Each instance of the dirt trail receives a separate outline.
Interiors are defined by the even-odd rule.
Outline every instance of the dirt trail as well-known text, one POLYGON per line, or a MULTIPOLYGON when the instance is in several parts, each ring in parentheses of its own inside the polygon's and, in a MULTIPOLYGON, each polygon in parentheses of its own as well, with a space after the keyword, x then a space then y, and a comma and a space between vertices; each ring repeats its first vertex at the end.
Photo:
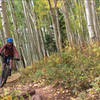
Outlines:
MULTIPOLYGON (((9 77, 6 84, 5 83, 4 87, 0 88, 0 96, 3 96, 6 92, 6 94, 12 91, 20 90, 18 91, 21 93, 22 93, 28 90, 28 89, 33 90, 35 90, 38 95, 39 93, 39 95, 41 99, 42 100, 77 100, 76 98, 77 96, 73 93, 71 88, 69 88, 63 89, 61 85, 57 85, 56 87, 53 87, 53 85, 49 85, 44 87, 39 87, 39 83, 34 83, 34 82, 23 85, 22 83, 19 83, 18 79, 19 79, 21 75, 22 74, 19 73, 15 74, 9 77)), ((24 99, 27 100, 29 99, 24 99)))

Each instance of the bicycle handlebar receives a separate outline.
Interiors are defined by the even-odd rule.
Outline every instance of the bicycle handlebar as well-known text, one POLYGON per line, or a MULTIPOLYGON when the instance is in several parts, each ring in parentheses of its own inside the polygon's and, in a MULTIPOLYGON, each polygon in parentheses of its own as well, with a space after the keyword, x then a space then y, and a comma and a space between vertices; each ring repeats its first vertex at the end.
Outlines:
MULTIPOLYGON (((17 61, 19 60, 16 58, 12 58, 17 61)), ((5 55, 1 54, 0 55, 2 57, 5 55)), ((11 57, 8 57, 9 60, 11 57)))

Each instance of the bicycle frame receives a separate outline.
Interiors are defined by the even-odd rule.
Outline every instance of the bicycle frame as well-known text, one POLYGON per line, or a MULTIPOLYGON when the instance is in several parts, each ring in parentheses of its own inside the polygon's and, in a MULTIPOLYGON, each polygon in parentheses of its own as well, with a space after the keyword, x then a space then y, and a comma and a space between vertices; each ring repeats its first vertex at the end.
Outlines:
MULTIPOLYGON (((12 57, 8 57, 3 69, 4 69, 3 74, 2 72, 0 83, 0 87, 1 87, 5 84, 8 77, 9 69, 9 64, 10 66, 9 61, 11 58, 12 57), (6 66, 7 66, 7 67, 6 68, 6 66)), ((12 58, 15 60, 18 60, 14 58, 12 58)), ((1 55, 2 57, 4 56, 2 55, 1 55)))

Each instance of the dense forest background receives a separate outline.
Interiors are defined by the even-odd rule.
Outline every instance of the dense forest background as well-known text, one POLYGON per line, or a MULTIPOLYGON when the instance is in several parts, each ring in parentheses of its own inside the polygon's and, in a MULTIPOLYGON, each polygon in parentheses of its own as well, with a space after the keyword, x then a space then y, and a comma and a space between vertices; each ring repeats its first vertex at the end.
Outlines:
POLYGON ((67 0, 69 1, 63 0, 43 0, 45 1, 37 0, 9 0, 1 0, 0 5, 1 16, 0 19, 0 43, 1 47, 5 42, 6 44, 6 40, 8 37, 12 37, 14 41, 14 45, 16 46, 19 51, 22 60, 21 60, 24 67, 30 65, 34 61, 39 60, 44 58, 44 56, 48 56, 54 52, 60 52, 62 48, 69 44, 72 48, 74 45, 78 45, 81 49, 85 42, 89 43, 90 41, 95 39, 97 41, 99 40, 99 36, 100 16, 99 12, 100 10, 100 5, 99 7, 100 1, 98 0, 67 0))
MULTIPOLYGON (((20 62, 14 62, 13 67, 14 65, 14 70, 18 70, 21 68, 27 68, 22 71, 26 76, 31 76, 32 74, 31 81, 33 77, 35 82, 40 77, 44 78, 45 76, 46 81, 43 83, 51 83, 56 80, 62 79, 65 81, 62 83, 65 87, 67 83, 67 85, 73 87, 73 89, 74 93, 79 94, 80 99, 81 98, 85 98, 84 100, 88 97, 91 99, 93 94, 94 95, 92 100, 97 100, 95 98, 100 97, 100 93, 99 95, 100 89, 100 60, 100 23, 100 0, 0 0, 0 49, 6 42, 7 38, 12 37, 14 42, 13 43, 16 47, 19 53, 20 57, 20 62), (91 89, 87 92, 86 91, 87 89, 91 89), (29 67, 27 66, 31 66, 31 68, 29 67)), ((0 60, 1 65, 2 64, 2 60, 0 60)))

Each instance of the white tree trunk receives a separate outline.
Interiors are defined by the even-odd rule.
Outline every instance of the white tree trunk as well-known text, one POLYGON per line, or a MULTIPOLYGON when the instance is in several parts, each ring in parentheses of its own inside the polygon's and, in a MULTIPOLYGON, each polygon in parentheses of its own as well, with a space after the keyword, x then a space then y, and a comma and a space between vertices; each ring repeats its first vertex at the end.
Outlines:
POLYGON ((70 11, 73 17, 73 19, 71 19, 73 23, 74 27, 74 31, 75 30, 73 35, 75 35, 73 37, 75 38, 73 38, 74 42, 78 43, 78 38, 77 40, 78 36, 77 31, 77 27, 75 25, 74 21, 75 19, 73 11, 71 6, 71 2, 67 1, 69 2, 67 2, 70 8, 70 11))
POLYGON ((44 44, 43 33, 41 27, 39 31, 40 31, 41 43, 41 45, 44 57, 45 55, 46 57, 46 50, 44 44))
POLYGON ((73 38, 72 33, 73 35, 72 31, 69 17, 67 6, 66 0, 63 0, 64 5, 63 3, 63 9, 65 21, 67 34, 68 40, 70 45, 72 46, 73 44, 73 38))
POLYGON ((96 16, 97 18, 96 14, 95 3, 95 1, 93 0, 91 0, 92 11, 93 15, 93 19, 94 29, 96 36, 96 38, 99 38, 99 28, 97 23, 97 19, 96 16))
POLYGON ((62 47, 61 34, 59 21, 59 17, 57 7, 57 0, 54 0, 55 9, 56 15, 57 24, 58 34, 58 38, 59 48, 61 52, 62 47))
POLYGON ((38 18, 36 14, 35 9, 34 10, 34 20, 36 28, 35 27, 36 32, 36 36, 38 49, 39 52, 43 59, 43 52, 41 46, 40 37, 41 39, 40 34, 40 29, 38 27, 38 21, 37 23, 38 18))
POLYGON ((11 37, 9 27, 7 16, 6 8, 4 0, 0 0, 0 7, 1 13, 2 25, 4 33, 4 36, 5 42, 7 38, 11 37))
POLYGON ((94 40, 95 39, 95 35, 93 23, 92 12, 90 2, 90 0, 84 0, 86 13, 87 21, 88 30, 89 34, 90 40, 94 40))
POLYGON ((4 35, 1 29, 0 32, 2 42, 3 46, 5 43, 4 39, 4 35))

